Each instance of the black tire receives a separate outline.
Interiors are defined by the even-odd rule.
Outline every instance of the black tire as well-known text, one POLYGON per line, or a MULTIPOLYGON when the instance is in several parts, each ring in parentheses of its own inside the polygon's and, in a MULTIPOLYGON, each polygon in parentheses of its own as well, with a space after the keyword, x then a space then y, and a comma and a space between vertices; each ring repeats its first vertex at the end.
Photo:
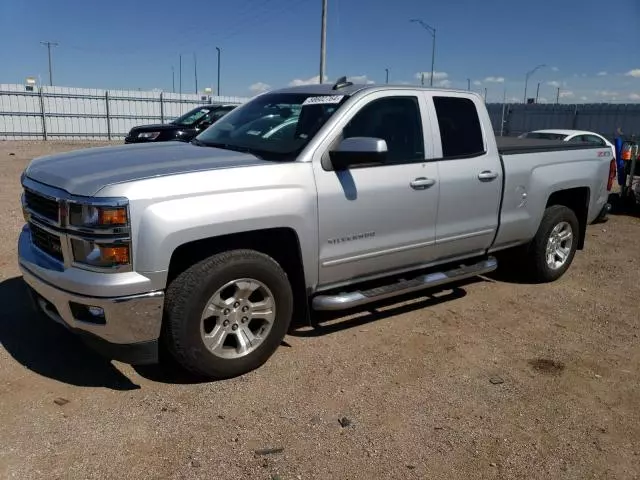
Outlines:
POLYGON ((567 207, 562 205, 554 205, 546 209, 536 234, 529 246, 527 252, 528 273, 533 281, 541 283, 550 282, 557 280, 565 273, 570 266, 574 258, 578 243, 580 233, 579 226, 579 222, 574 211, 567 207), (569 253, 565 262, 561 267, 554 269, 548 265, 546 255, 546 249, 551 234, 554 228, 562 222, 566 222, 571 226, 573 237, 569 253))
POLYGON ((190 267, 173 280, 167 289, 165 303, 165 314, 163 326, 163 339, 168 350, 181 366, 195 375, 214 380, 236 377, 258 368, 268 360, 278 347, 288 330, 292 315, 293 305, 293 297, 291 285, 285 272, 275 260, 264 254, 251 250, 234 250, 217 254, 190 267), (240 278, 252 278, 266 285, 273 295, 276 311, 276 316, 270 331, 258 347, 243 357, 230 359, 216 356, 207 349, 201 336, 201 316, 207 303, 214 293, 227 283, 240 278))

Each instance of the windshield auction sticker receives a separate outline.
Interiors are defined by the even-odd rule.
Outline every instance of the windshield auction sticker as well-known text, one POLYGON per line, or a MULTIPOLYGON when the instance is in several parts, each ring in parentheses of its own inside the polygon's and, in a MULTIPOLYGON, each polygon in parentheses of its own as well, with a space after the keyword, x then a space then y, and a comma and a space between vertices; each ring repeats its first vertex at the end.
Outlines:
POLYGON ((344 95, 333 95, 331 96, 320 96, 308 97, 302 104, 302 106, 308 105, 325 104, 335 104, 339 103, 344 97, 344 95))

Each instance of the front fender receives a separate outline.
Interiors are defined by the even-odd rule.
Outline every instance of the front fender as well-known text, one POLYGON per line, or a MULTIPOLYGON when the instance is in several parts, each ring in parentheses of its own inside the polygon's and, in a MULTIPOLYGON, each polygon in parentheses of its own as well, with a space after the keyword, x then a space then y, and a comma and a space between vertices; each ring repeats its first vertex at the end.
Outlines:
POLYGON ((279 227, 288 227, 295 231, 299 239, 305 277, 307 285, 315 285, 317 281, 317 225, 314 195, 303 188, 290 186, 281 188, 203 194, 189 197, 161 201, 148 206, 141 215, 134 244, 137 245, 134 258, 136 271, 147 272, 167 271, 172 254, 179 246, 194 241, 225 235, 279 227))

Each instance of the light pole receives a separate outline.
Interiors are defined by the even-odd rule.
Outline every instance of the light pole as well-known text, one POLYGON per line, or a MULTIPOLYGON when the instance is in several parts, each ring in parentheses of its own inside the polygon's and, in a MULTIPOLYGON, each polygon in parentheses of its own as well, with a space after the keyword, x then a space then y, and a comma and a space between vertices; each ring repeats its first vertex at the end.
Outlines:
POLYGON ((410 22, 419 24, 421 26, 426 30, 432 35, 432 58, 431 67, 430 86, 433 86, 434 67, 435 57, 436 33, 436 29, 427 24, 419 19, 411 19, 410 22))
POLYGON ((197 61, 196 54, 194 51, 193 55, 194 61, 194 70, 195 90, 196 95, 198 92, 198 85, 197 66, 197 61))
POLYGON ((386 79, 385 83, 388 84, 389 82, 389 69, 387 68, 385 68, 386 75, 386 79))
POLYGON ((522 103, 526 104, 527 102, 527 91, 528 81, 531 76, 539 69, 548 66, 545 64, 540 64, 533 69, 526 73, 525 79, 524 98, 524 102, 522 103))
POLYGON ((502 138, 504 131, 504 126, 505 122, 504 118, 505 118, 506 98, 506 84, 504 87, 503 94, 502 111, 501 120, 500 135, 502 138))
POLYGON ((171 67, 172 73, 172 92, 175 93, 175 70, 174 66, 171 67))
POLYGON ((542 83, 538 82, 537 84, 536 95, 535 103, 538 104, 539 93, 540 85, 542 83))
POLYGON ((326 61, 326 48, 327 12, 327 0, 322 0, 321 33, 320 65, 319 78, 319 83, 322 84, 324 80, 325 75, 326 61))
POLYGON ((221 54, 221 50, 219 47, 215 47, 217 51, 217 95, 220 96, 220 67, 221 61, 220 63, 221 54))
POLYGON ((470 80, 471 79, 467 79, 468 87, 468 91, 472 90, 470 88, 471 83, 470 80))
POLYGON ((44 41, 39 42, 43 45, 47 46, 48 52, 48 58, 49 74, 50 86, 53 86, 52 77, 52 64, 51 49, 52 45, 54 47, 60 45, 56 42, 44 41))

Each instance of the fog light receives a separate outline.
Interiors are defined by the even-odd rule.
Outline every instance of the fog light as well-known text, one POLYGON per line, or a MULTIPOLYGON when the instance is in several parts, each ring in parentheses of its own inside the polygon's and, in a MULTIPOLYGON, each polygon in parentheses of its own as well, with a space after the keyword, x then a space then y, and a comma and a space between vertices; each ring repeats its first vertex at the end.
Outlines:
POLYGON ((75 320, 90 323, 101 325, 106 324, 106 319, 104 309, 100 307, 80 304, 71 301, 69 304, 71 312, 75 320))
POLYGON ((100 307, 90 306, 87 309, 90 314, 96 317, 104 317, 104 309, 100 307))

